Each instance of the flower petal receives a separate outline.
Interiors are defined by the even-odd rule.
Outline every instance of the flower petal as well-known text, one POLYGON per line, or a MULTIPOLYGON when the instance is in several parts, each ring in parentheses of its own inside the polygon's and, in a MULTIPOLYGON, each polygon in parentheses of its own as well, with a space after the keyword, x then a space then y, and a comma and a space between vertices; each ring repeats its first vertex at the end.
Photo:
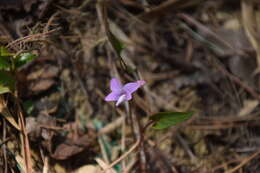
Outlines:
POLYGON ((105 101, 117 101, 120 96, 120 93, 118 92, 111 92, 110 94, 105 97, 105 101))
POLYGON ((113 91, 117 91, 122 89, 122 85, 120 81, 121 80, 119 80, 116 78, 112 78, 110 82, 110 89, 113 91))
POLYGON ((137 80, 136 82, 141 86, 145 84, 146 82, 143 80, 137 80))
POLYGON ((140 87, 141 87, 140 83, 138 82, 130 82, 132 83, 127 83, 127 84, 123 86, 123 90, 127 92, 128 94, 132 94, 134 92, 140 87))
POLYGON ((126 100, 128 101, 132 99, 132 97, 131 93, 128 93, 127 91, 126 96, 126 100))

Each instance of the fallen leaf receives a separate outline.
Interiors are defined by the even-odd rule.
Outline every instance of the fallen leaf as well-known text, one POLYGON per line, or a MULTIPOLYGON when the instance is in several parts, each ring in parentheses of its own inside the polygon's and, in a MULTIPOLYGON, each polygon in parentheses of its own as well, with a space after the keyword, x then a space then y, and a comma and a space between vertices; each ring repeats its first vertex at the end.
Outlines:
POLYGON ((259 101, 257 100, 246 100, 244 101, 244 105, 243 107, 240 111, 238 115, 241 116, 245 116, 253 112, 255 108, 259 105, 259 101))
POLYGON ((83 166, 76 170, 74 173, 101 173, 102 171, 99 167, 92 165, 87 165, 83 166))
POLYGON ((235 75, 240 78, 244 81, 245 81, 252 86, 254 86, 254 74, 253 76, 254 71, 256 68, 256 64, 255 59, 253 59, 250 57, 237 56, 233 56, 229 58, 228 64, 231 72, 235 75))
POLYGON ((24 161, 24 160, 20 155, 16 155, 15 158, 16 161, 20 170, 20 172, 26 172, 25 169, 26 171, 26 167, 24 161))
POLYGON ((57 146, 57 147, 52 155, 52 157, 58 160, 64 160, 81 152, 90 146, 90 143, 94 140, 89 135, 85 135, 81 137, 80 137, 77 139, 75 139, 67 138, 64 142, 57 146))
POLYGON ((64 167, 63 167, 59 164, 55 164, 54 167, 55 172, 60 173, 67 173, 67 172, 64 167))
POLYGON ((12 115, 11 114, 8 108, 7 109, 7 105, 2 95, 0 95, 0 114, 11 124, 18 130, 20 131, 20 127, 19 126, 12 115))
POLYGON ((54 66, 46 66, 48 67, 44 67, 36 71, 31 72, 27 77, 26 79, 29 80, 35 80, 41 78, 52 78, 57 77, 59 71, 58 67, 54 66))
POLYGON ((242 0, 241 3, 241 9, 243 22, 246 34, 251 43, 255 50, 257 55, 258 72, 259 72, 260 66, 260 41, 258 29, 259 29, 257 25, 257 19, 256 12, 254 9, 255 2, 247 0, 242 0))
POLYGON ((36 92, 40 92, 45 91, 51 88, 55 83, 56 82, 52 79, 41 79, 41 80, 33 82, 29 87, 31 91, 36 92))

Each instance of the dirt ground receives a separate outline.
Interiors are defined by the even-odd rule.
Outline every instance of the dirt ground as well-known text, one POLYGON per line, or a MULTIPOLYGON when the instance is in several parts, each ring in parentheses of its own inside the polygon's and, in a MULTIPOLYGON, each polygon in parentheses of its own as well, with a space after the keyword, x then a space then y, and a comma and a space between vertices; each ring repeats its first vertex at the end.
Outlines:
MULTIPOLYGON (((104 168, 107 173, 249 173, 260 173, 260 77, 260 5, 259 0, 96 0, 0 0, 0 44, 13 53, 30 52, 37 54, 37 59, 19 68, 16 75, 18 96, 23 106, 26 133, 28 133, 28 144, 22 133, 1 117, 1 131, 0 172, 26 172, 28 165, 32 167, 32 172, 47 173, 101 173, 104 168), (179 125, 163 130, 150 129, 145 133, 142 144, 111 169, 108 169, 109 165, 129 150, 142 135, 141 130, 153 114, 166 111, 194 111, 193 117, 179 125), (113 102, 107 102, 103 99, 110 92, 109 82, 113 76, 125 83, 142 79, 147 83, 135 93, 128 107, 123 105, 116 107, 113 102), (24 149, 24 145, 31 148, 24 149)), ((18 119, 11 96, 5 93, 4 98, 11 113, 18 119)))

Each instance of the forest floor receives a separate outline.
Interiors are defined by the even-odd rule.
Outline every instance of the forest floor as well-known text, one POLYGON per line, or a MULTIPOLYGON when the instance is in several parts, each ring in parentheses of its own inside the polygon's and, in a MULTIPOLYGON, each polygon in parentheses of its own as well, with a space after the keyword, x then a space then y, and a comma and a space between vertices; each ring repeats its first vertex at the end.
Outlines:
MULTIPOLYGON (((142 145, 133 151, 112 169, 106 169, 108 173, 134 172, 155 173, 255 173, 260 172, 260 79, 259 75, 260 63, 260 3, 253 0, 217 0, 113 0, 109 1, 83 0, 9 0, 0 1, 0 44, 13 53, 24 52, 31 52, 38 55, 35 60, 18 69, 16 78, 18 96, 23 106, 30 147, 25 150, 30 152, 30 159, 26 161, 23 151, 20 132, 2 117, 1 122, 1 147, 0 172, 22 172, 28 165, 33 168, 33 172, 46 173, 64 173, 68 172, 83 173, 99 173, 133 146, 142 134, 140 130, 154 113, 169 111, 194 111, 193 117, 181 124, 164 130, 153 129, 146 131, 142 145), (134 94, 129 107, 122 105, 116 107, 113 102, 107 102, 103 99, 110 93, 109 84, 112 77, 117 77, 124 83, 142 79, 147 83, 134 94)), ((12 105, 9 96, 5 94, 5 101, 12 113, 12 105)))

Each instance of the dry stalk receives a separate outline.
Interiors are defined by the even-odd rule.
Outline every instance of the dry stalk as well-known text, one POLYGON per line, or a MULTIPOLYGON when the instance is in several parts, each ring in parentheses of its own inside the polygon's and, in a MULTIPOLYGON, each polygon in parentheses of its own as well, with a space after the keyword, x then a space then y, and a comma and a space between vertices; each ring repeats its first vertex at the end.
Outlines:
POLYGON ((232 169, 226 172, 227 173, 233 173, 240 169, 241 168, 253 159, 257 157, 260 153, 260 150, 256 152, 243 160, 239 165, 232 169))
MULTIPOLYGON (((154 121, 149 121, 145 126, 143 129, 141 134, 142 134, 141 138, 138 139, 133 145, 130 149, 117 159, 109 165, 110 166, 106 168, 109 169, 110 169, 120 162, 124 159, 130 154, 139 146, 140 146, 140 145, 144 139, 144 134, 147 128, 154 124, 154 121)), ((107 170, 102 171, 104 172, 107 170)))
POLYGON ((26 131, 25 125, 24 118, 20 103, 19 102, 17 97, 16 99, 16 103, 18 111, 19 124, 21 129, 21 133, 20 138, 21 138, 23 155, 25 162, 26 168, 26 172, 28 173, 32 173, 33 171, 32 167, 31 152, 29 142, 28 135, 26 131))

